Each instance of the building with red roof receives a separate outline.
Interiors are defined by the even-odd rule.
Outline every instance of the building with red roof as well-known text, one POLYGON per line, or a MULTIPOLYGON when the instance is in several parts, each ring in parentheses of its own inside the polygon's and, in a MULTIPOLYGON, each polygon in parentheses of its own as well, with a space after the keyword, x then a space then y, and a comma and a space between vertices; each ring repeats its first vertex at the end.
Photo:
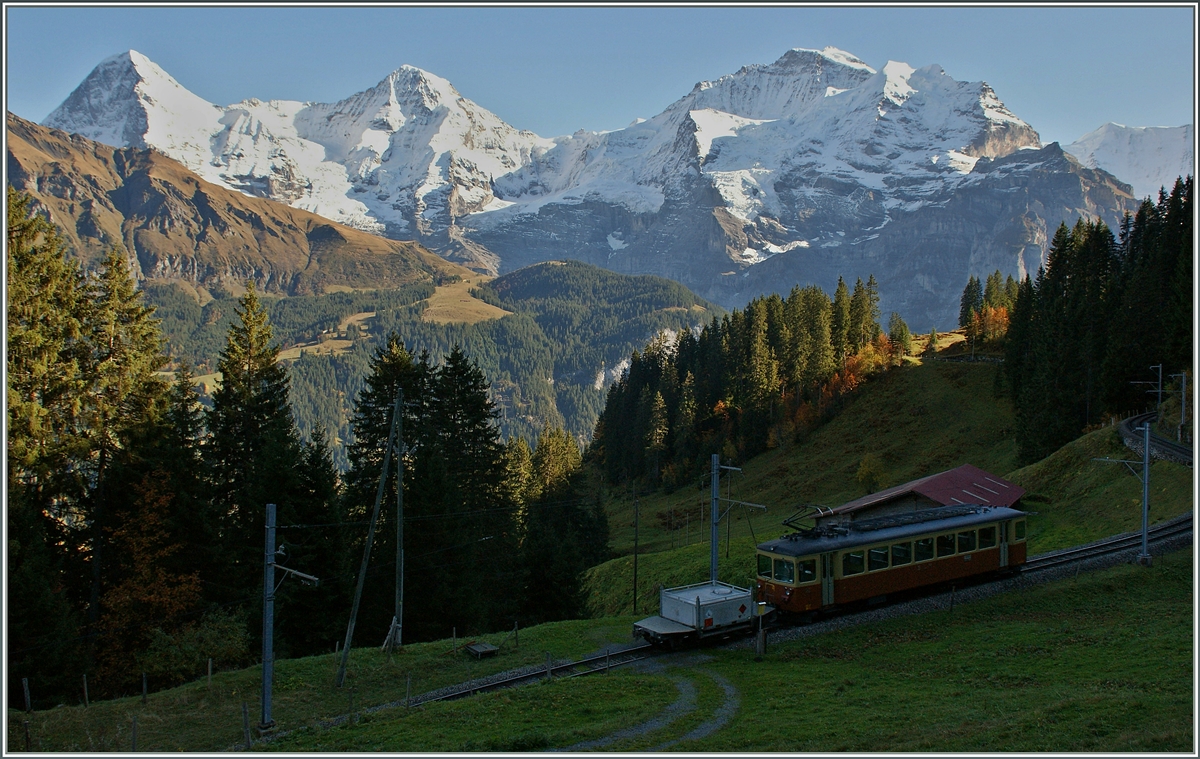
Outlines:
POLYGON ((859 518, 885 516, 941 506, 958 505, 981 505, 1013 507, 1027 491, 1016 484, 967 463, 960 467, 879 491, 846 503, 822 514, 817 520, 823 524, 848 522, 859 518))

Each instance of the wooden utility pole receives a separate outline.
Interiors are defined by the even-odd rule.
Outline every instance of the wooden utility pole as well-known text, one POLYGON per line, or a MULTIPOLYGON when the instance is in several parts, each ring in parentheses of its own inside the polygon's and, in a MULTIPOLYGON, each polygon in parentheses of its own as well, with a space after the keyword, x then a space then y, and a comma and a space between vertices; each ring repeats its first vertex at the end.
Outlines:
POLYGON ((344 682, 357 614, 359 609, 370 554, 377 522, 392 450, 395 439, 400 411, 401 397, 398 393, 396 400, 375 500, 366 540, 345 640, 336 680, 336 686, 341 688, 344 682))
POLYGON ((403 458, 406 451, 403 435, 403 420, 402 416, 403 390, 399 389, 396 410, 397 448, 397 504, 396 527, 396 551, 394 615, 384 647, 386 651, 398 650, 402 645, 403 602, 404 586, 403 493, 403 458))

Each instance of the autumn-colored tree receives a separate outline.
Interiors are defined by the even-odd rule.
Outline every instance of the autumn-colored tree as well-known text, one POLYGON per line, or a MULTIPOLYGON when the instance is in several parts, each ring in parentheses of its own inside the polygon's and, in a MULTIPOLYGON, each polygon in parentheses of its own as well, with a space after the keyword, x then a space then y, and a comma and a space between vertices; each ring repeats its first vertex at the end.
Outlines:
MULTIPOLYGON (((201 597, 198 573, 179 574, 165 569, 183 545, 172 542, 167 531, 167 519, 173 495, 161 487, 162 476, 150 475, 138 485, 132 507, 115 511, 106 530, 107 543, 111 547, 107 583, 101 601, 104 612, 98 627, 100 643, 96 648, 96 692, 116 696, 140 686, 139 654, 148 648, 157 631, 168 636, 181 629, 190 621, 186 614, 196 611, 201 597)), ((160 686, 174 683, 154 683, 160 686)))

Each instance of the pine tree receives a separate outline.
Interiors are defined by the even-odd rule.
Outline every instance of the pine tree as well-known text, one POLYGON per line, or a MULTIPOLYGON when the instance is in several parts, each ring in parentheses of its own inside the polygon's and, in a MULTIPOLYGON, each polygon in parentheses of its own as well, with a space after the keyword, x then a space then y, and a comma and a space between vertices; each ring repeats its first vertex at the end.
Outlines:
POLYGON ((89 617, 93 624, 98 620, 104 555, 102 547, 110 511, 114 506, 110 494, 110 469, 128 459, 130 439, 136 427, 149 418, 153 407, 165 394, 166 386, 154 374, 166 362, 161 350, 162 341, 158 320, 153 317, 153 308, 143 304, 130 272, 123 249, 112 245, 103 259, 99 275, 88 287, 89 307, 85 324, 85 335, 90 347, 84 373, 87 384, 83 417, 90 453, 86 467, 91 487, 87 502, 91 525, 91 556, 92 585, 89 604, 89 617))
POLYGON ((889 322, 889 331, 888 336, 899 359, 912 353, 912 340, 911 333, 906 323, 897 312, 892 312, 889 322))
POLYGON ((63 496, 78 497, 77 462, 86 454, 85 425, 80 416, 80 399, 86 386, 85 372, 89 353, 85 332, 86 311, 89 305, 78 264, 66 258, 66 245, 59 233, 45 218, 30 211, 30 198, 9 186, 7 197, 7 363, 6 367, 8 496, 25 498, 35 512, 63 502, 63 496))
POLYGON ((521 615, 527 624, 553 620, 575 618, 584 613, 584 597, 581 584, 583 571, 604 559, 607 551, 607 525, 597 499, 584 497, 584 493, 593 490, 580 470, 581 457, 577 445, 562 429, 543 429, 533 454, 534 479, 541 490, 541 496, 528 504, 528 520, 524 526, 521 550, 521 563, 524 582, 521 615), (594 501, 593 509, 588 508, 587 500, 594 501))
POLYGON ((455 345, 435 375, 432 386, 435 403, 432 416, 436 433, 433 447, 440 459, 440 505, 441 513, 464 512, 464 516, 455 520, 454 539, 463 545, 453 551, 454 565, 442 569, 451 618, 459 622, 460 630, 483 630, 495 629, 513 616, 520 582, 515 559, 517 540, 514 504, 505 500, 503 447, 500 442, 495 409, 488 396, 488 384, 480 368, 470 361, 460 347, 455 345))
POLYGON ((291 518, 289 511, 291 500, 298 486, 296 467, 300 459, 300 443, 289 405, 289 379, 285 368, 276 362, 278 352, 266 311, 260 302, 252 282, 247 283, 247 293, 240 299, 236 321, 230 326, 218 366, 222 376, 220 388, 213 393, 213 404, 205 418, 212 437, 204 448, 204 462, 209 479, 213 503, 221 515, 222 583, 228 595, 241 595, 260 583, 262 563, 262 533, 266 503, 277 503, 280 524, 291 518))
POLYGON ((850 352, 851 300, 843 278, 839 277, 838 283, 832 303, 831 326, 831 344, 833 351, 834 359, 838 366, 842 366, 850 352))
POLYGON ((505 476, 504 480, 509 499, 518 505, 517 520, 519 529, 525 522, 526 518, 525 504, 541 495, 533 476, 532 451, 523 437, 513 436, 506 441, 504 454, 505 476))
POLYGON ((816 286, 811 286, 802 291, 803 304, 801 311, 801 319, 812 346, 812 350, 805 363, 802 383, 811 392, 818 392, 820 385, 828 380, 835 372, 839 364, 832 335, 833 331, 832 323, 834 311, 834 307, 827 295, 816 286))
MULTIPOLYGON (((655 391, 650 401, 645 436, 645 449, 647 460, 647 469, 651 481, 657 483, 659 479, 662 458, 667 449, 667 440, 669 432, 669 419, 667 405, 661 392, 655 391)), ((539 441, 539 451, 541 446, 539 441)))
POLYGON ((932 356, 936 354, 937 344, 939 337, 936 328, 932 328, 928 337, 924 351, 925 355, 932 356))
MULTIPOLYGON (((382 470, 398 392, 403 392, 400 438, 406 449, 404 472, 404 504, 406 515, 424 517, 418 521, 407 518, 404 533, 406 556, 405 587, 434 589, 428 584, 437 580, 426 569, 429 562, 425 551, 446 548, 442 522, 430 518, 432 510, 425 497, 427 475, 417 463, 436 458, 433 424, 432 371, 426 356, 414 359, 396 334, 391 332, 372 357, 351 420, 353 439, 347 450, 349 463, 343 493, 343 511, 348 521, 369 521, 378 494, 381 504, 372 552, 372 565, 386 565, 396 557, 396 458, 393 454, 386 474, 382 470), (384 489, 379 496, 379 481, 384 473, 384 489), (409 553, 410 546, 422 547, 409 553)), ((372 630, 382 641, 394 615, 395 587, 393 578, 385 574, 374 582, 365 583, 357 629, 372 630)), ((433 600, 425 592, 405 597, 404 641, 429 634, 430 617, 434 612, 433 600)), ((366 530, 358 530, 350 543, 352 588, 355 583, 366 530)))
POLYGON ((983 290, 979 279, 971 275, 960 299, 960 310, 958 324, 959 328, 966 328, 971 325, 972 315, 982 310, 983 304, 983 290))
POLYGON ((870 305, 866 288, 860 277, 856 281, 850 301, 849 313, 848 348, 851 353, 859 353, 869 342, 869 332, 868 323, 870 319, 870 305))

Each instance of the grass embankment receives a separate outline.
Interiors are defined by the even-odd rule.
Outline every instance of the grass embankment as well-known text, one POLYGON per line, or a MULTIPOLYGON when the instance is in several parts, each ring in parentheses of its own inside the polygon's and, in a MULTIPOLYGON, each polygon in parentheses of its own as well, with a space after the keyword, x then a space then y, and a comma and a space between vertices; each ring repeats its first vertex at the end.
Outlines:
MULTIPOLYGON (((455 654, 450 640, 409 645, 391 658, 374 647, 354 649, 343 688, 333 686, 341 655, 330 654, 276 662, 272 712, 280 730, 290 730, 348 713, 352 691, 357 709, 404 699, 409 676, 413 695, 516 667, 544 664, 547 652, 556 658, 579 658, 602 649, 609 643, 630 641, 630 619, 573 621, 518 630, 516 644, 510 633, 487 634, 470 639, 489 642, 502 648, 496 656, 478 661, 460 649, 469 640, 459 639, 460 650, 455 654)), ((204 677, 180 687, 150 694, 145 705, 138 696, 40 711, 28 716, 16 709, 9 710, 8 751, 24 750, 23 721, 29 718, 33 751, 129 751, 133 716, 138 716, 138 751, 220 751, 243 743, 242 703, 248 703, 252 726, 258 724, 261 714, 261 666, 243 670, 214 673, 210 687, 204 677)))
MULTIPOLYGON (((1006 478, 1028 489, 1020 507, 1036 514, 1029 519, 1030 553, 1035 554, 1090 542, 1107 536, 1141 529, 1142 493, 1140 456, 1125 446, 1114 428, 1107 428, 1086 434, 1039 462, 1006 474, 1006 478), (1140 461, 1135 466, 1136 476, 1123 464, 1095 461, 1099 458, 1140 461)), ((1150 524, 1155 524, 1191 511, 1194 507, 1193 470, 1171 462, 1156 461, 1151 464, 1150 485, 1150 524)))

